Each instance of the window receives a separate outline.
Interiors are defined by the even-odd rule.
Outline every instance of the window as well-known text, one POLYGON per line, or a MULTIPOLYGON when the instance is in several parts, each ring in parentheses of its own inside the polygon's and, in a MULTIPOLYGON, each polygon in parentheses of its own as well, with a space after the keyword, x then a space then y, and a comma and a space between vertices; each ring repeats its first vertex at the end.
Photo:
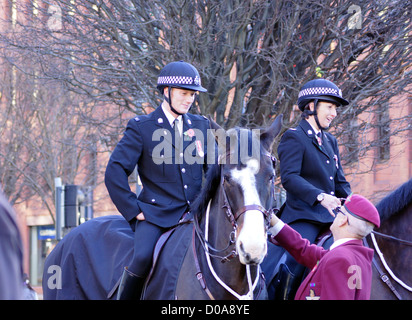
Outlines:
POLYGON ((377 136, 378 148, 377 146, 378 160, 383 161, 389 160, 390 156, 390 125, 389 108, 386 106, 382 106, 378 108, 377 117, 377 136))

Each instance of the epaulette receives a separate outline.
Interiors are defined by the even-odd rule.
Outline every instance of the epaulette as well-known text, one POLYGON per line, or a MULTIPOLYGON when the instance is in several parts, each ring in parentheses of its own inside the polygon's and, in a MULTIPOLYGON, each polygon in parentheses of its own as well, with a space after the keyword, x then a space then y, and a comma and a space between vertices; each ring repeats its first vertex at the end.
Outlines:
POLYGON ((138 122, 139 120, 140 122, 140 120, 139 116, 137 116, 133 119, 138 122))

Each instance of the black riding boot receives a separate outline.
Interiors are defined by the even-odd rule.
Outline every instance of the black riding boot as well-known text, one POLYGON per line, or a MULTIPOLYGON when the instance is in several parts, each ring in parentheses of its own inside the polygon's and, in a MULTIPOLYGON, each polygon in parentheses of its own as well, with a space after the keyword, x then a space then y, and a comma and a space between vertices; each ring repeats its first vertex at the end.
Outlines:
POLYGON ((118 289, 117 296, 117 300, 140 300, 141 295, 145 279, 136 275, 130 271, 125 266, 123 273, 118 289))
POLYGON ((293 300, 299 284, 294 274, 290 271, 289 267, 285 264, 281 264, 279 268, 278 274, 276 276, 275 289, 274 300, 293 300))

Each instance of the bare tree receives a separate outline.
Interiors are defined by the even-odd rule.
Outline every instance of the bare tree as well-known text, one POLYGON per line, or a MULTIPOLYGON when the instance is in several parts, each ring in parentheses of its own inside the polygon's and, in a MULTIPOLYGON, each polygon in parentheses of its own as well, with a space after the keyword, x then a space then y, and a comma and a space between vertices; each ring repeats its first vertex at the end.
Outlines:
POLYGON ((202 94, 192 112, 213 115, 217 121, 227 127, 238 125, 265 126, 274 115, 284 113, 285 129, 295 124, 299 119, 295 105, 300 87, 307 81, 317 77, 324 77, 338 84, 351 105, 341 109, 332 129, 340 140, 347 143, 344 163, 349 163, 372 147, 386 143, 390 134, 397 134, 395 129, 373 142, 364 143, 352 137, 359 137, 366 131, 387 128, 390 121, 398 121, 397 128, 410 129, 410 119, 390 119, 386 117, 391 98, 403 94, 410 95, 411 35, 411 0, 348 1, 336 0, 287 0, 283 1, 261 0, 198 0, 194 1, 176 0, 61 0, 11 1, 22 18, 12 21, 13 27, 0 32, 0 50, 8 64, 39 81, 57 81, 61 95, 77 101, 78 110, 83 116, 80 126, 105 124, 105 132, 99 131, 99 139, 120 133, 119 120, 124 112, 144 113, 147 106, 156 107, 161 98, 155 88, 156 79, 160 69, 170 61, 185 60, 195 65, 199 70, 208 93, 202 94), (104 106, 111 109, 96 119, 93 108, 104 106), (375 117, 371 122, 362 120, 359 116, 369 113, 375 117), (31 57, 28 66, 24 57, 31 57))
MULTIPOLYGON (((97 149, 100 125, 91 122, 92 117, 83 115, 82 104, 73 93, 63 89, 61 83, 39 79, 20 72, 14 67, 2 65, 3 76, 1 80, 2 104, 2 111, 0 115, 0 131, 2 138, 2 143, 0 147, 0 177, 4 191, 12 204, 23 202, 35 195, 41 201, 52 217, 54 212, 54 177, 62 177, 66 183, 74 183, 76 179, 85 185, 96 186, 99 169, 95 160, 97 149)), ((30 60, 25 62, 30 65, 30 60)), ((89 105, 88 110, 93 110, 89 105)))

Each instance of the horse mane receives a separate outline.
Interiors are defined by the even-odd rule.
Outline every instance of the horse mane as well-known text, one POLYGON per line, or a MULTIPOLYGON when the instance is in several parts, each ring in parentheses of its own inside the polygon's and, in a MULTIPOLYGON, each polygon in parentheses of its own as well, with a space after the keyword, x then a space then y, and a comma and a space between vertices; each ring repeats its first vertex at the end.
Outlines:
POLYGON ((191 208, 193 215, 198 217, 200 220, 207 207, 208 204, 211 198, 212 199, 215 194, 220 182, 220 165, 216 164, 208 165, 208 169, 206 173, 205 180, 204 184, 199 194, 195 199, 192 204, 191 208))
POLYGON ((376 206, 382 220, 386 220, 393 215, 401 211, 409 205, 412 201, 412 178, 395 190, 382 199, 376 206))
MULTIPOLYGON (((205 182, 199 194, 193 202, 191 206, 191 210, 194 216, 198 215, 199 221, 206 210, 209 202, 215 195, 220 182, 221 176, 221 168, 219 164, 215 163, 216 164, 209 165, 206 174, 205 178, 205 182)), ((231 137, 235 138, 238 144, 237 148, 238 156, 237 154, 237 159, 240 159, 240 153, 241 147, 239 144, 240 143, 239 136, 241 130, 247 130, 251 132, 249 129, 237 127, 235 127, 226 131, 226 153, 230 151, 230 141, 231 137)), ((251 134, 248 138, 248 149, 252 148, 251 147, 250 139, 254 139, 251 134)), ((252 153, 249 149, 247 153, 252 153)), ((215 160, 217 161, 217 157, 215 160)))

